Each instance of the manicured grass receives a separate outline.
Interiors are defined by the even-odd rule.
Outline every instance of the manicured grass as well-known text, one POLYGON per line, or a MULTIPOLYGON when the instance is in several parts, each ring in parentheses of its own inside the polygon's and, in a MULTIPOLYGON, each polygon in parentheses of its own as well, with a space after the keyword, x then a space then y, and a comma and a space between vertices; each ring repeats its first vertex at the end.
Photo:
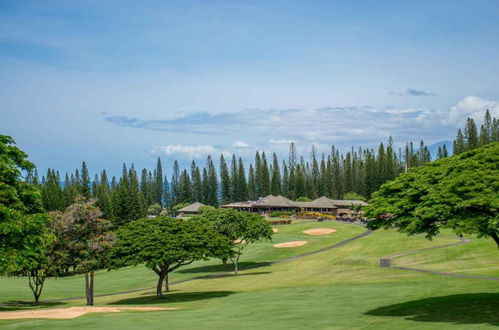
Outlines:
MULTIPOLYGON (((310 222, 294 225, 283 225, 275 226, 279 231, 274 234, 272 242, 258 242, 248 246, 241 258, 240 264, 242 268, 262 263, 275 261, 322 248, 363 232, 364 228, 338 223, 326 222, 322 223, 310 222), (318 227, 337 228, 337 233, 322 236, 312 236, 301 233, 305 230, 318 227), (309 240, 308 244, 299 248, 277 249, 271 245, 292 240, 309 240)), ((107 294, 143 288, 153 288, 156 284, 157 278, 154 272, 142 266, 125 268, 120 270, 110 271, 104 270, 96 272, 95 289, 95 295, 107 294)), ((84 279, 82 275, 71 276, 47 279, 41 300, 51 300, 65 298, 76 298, 84 296, 84 279)), ((5 277, 0 279, 0 304, 10 301, 29 301, 33 298, 25 278, 19 278, 5 277)), ((179 281, 223 271, 220 260, 209 260, 196 262, 180 269, 170 275, 170 281, 179 281)))
POLYGON ((490 238, 484 238, 478 239, 474 237, 470 243, 434 250, 423 251, 394 259, 394 264, 401 266, 415 267, 425 269, 464 274, 482 275, 495 276, 499 277, 499 268, 497 267, 499 259, 499 253, 496 243, 490 238))
MULTIPOLYGON (((205 279, 174 285, 173 290, 165 299, 156 299, 152 289, 139 292, 98 298, 95 302, 99 305, 143 305, 180 307, 178 311, 154 312, 131 312, 100 314, 89 314, 73 320, 22 320, 0 321, 0 327, 7 329, 43 329, 66 328, 91 329, 99 328, 114 329, 281 329, 436 329, 458 328, 472 329, 499 326, 499 289, 498 282, 472 279, 460 279, 378 267, 380 257, 404 251, 454 242, 451 237, 442 237, 429 242, 420 236, 410 237, 391 231, 380 231, 341 247, 289 262, 277 264, 262 268, 243 271, 241 276, 226 276, 218 278, 205 279)), ((476 253, 481 249, 480 245, 471 245, 472 249, 468 252, 476 253)), ((82 301, 69 301, 69 305, 82 304, 82 301)), ((290 225, 290 235, 297 235, 290 225)), ((261 254, 255 251, 254 261, 261 254)), ((342 225, 353 228, 360 228, 350 225, 342 225)), ((469 271, 475 267, 470 263, 469 271)), ((358 232, 354 229, 351 236, 358 232)))

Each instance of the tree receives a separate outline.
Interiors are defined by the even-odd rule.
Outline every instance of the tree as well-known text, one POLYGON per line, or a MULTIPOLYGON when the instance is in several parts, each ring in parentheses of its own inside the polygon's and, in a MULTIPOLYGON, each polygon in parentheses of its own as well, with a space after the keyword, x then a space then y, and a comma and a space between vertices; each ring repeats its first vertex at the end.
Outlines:
POLYGON ((43 208, 40 191, 35 186, 22 180, 23 174, 33 170, 35 165, 27 160, 27 154, 18 148, 11 136, 0 135, 0 274, 9 274, 30 265, 32 261, 31 256, 38 256, 43 254, 47 230, 46 225, 49 218, 43 214, 43 208))
POLYGON ((468 117, 464 128, 464 137, 466 145, 466 150, 470 150, 475 148, 479 146, 479 141, 477 129, 476 125, 473 119, 468 117))
POLYGON ((56 236, 62 240, 61 244, 66 250, 65 252, 73 259, 72 261, 78 271, 85 273, 85 285, 86 301, 87 305, 93 305, 94 297, 94 271, 105 266, 106 256, 108 251, 113 244, 115 239, 114 234, 110 231, 111 223, 107 220, 100 218, 102 214, 100 210, 95 204, 95 200, 82 198, 80 197, 62 213, 53 213, 53 219, 56 236))
POLYGON ((81 194, 86 198, 90 198, 91 194, 90 187, 90 179, 89 172, 87 166, 85 162, 82 163, 81 182, 81 194))
POLYGON ((154 202, 160 205, 161 206, 163 205, 164 187, 163 177, 162 166, 160 158, 158 157, 157 161, 157 165, 155 173, 154 192, 154 202))
POLYGON ((220 158, 220 167, 221 189, 221 200, 222 204, 226 204, 231 202, 232 201, 231 194, 231 181, 229 172, 227 164, 223 155, 221 155, 220 158))
POLYGON ((270 185, 271 185, 270 191, 271 189, 271 194, 276 195, 276 196, 281 194, 281 178, 278 159, 277 160, 277 156, 274 152, 273 155, 273 159, 272 172, 271 181, 270 185))
POLYGON ((157 203, 150 205, 147 210, 147 212, 149 215, 153 215, 158 216, 162 210, 162 206, 157 203))
POLYGON ((223 255, 230 258, 234 265, 234 274, 237 275, 239 259, 242 254, 244 249, 248 244, 263 240, 271 240, 273 232, 269 223, 260 215, 248 212, 231 209, 218 209, 206 212, 195 218, 201 223, 210 223, 213 229, 227 238, 232 242, 232 253, 223 255))
POLYGON ((365 197, 357 193, 353 192, 348 192, 344 194, 343 198, 346 200, 356 200, 365 201, 366 199, 365 197))
POLYGON ((163 282, 165 286, 165 292, 169 291, 168 274, 180 267, 191 263, 197 260, 202 260, 212 256, 218 245, 227 245, 227 239, 213 231, 208 224, 190 219, 184 220, 165 217, 158 217, 153 219, 139 219, 124 226, 117 231, 117 241, 109 255, 111 269, 144 264, 158 275, 158 279, 156 293, 157 297, 163 297, 163 282))
POLYGON ((399 231, 411 234, 425 233, 430 238, 439 233, 442 228, 450 228, 459 234, 476 234, 480 237, 484 236, 491 237, 499 247, 499 187, 497 179, 499 172, 499 143, 491 143, 485 146, 451 157, 445 158, 423 166, 401 175, 396 179, 383 185, 370 201, 370 205, 366 207, 366 215, 376 220, 368 222, 371 229, 396 227, 399 231))
POLYGON ((456 155, 457 155, 465 151, 466 151, 466 143, 463 135, 461 129, 458 129, 458 131, 456 137, 456 138, 453 143, 453 154, 456 155))

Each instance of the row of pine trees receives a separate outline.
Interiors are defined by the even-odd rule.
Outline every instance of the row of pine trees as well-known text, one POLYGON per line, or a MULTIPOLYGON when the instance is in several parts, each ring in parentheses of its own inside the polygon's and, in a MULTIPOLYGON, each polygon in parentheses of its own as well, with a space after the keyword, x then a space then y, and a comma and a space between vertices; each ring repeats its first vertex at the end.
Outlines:
MULTIPOLYGON (((172 177, 169 183, 163 172, 160 158, 153 172, 144 168, 139 174, 133 165, 129 168, 124 164, 121 176, 109 178, 104 170, 91 180, 87 166, 84 161, 81 169, 70 174, 66 173, 63 181, 58 171, 51 169, 39 180, 37 172, 31 174, 27 180, 40 187, 46 211, 63 210, 74 201, 77 195, 96 198, 105 218, 111 219, 116 226, 147 215, 148 207, 155 204, 168 209, 176 205, 198 201, 208 205, 216 206, 237 201, 254 200, 269 194, 286 196, 291 199, 307 198, 312 199, 322 196, 340 200, 347 193, 352 192, 369 198, 384 182, 394 179, 398 174, 431 161, 430 152, 422 140, 417 148, 411 143, 407 143, 405 148, 395 151, 393 141, 390 137, 386 144, 381 143, 377 149, 352 149, 345 153, 341 153, 333 146, 329 154, 318 154, 314 146, 308 161, 302 156, 298 156, 295 144, 291 143, 287 160, 279 160, 274 152, 269 158, 266 153, 257 151, 254 160, 247 168, 243 160, 234 155, 228 160, 221 154, 217 169, 211 156, 208 156, 205 166, 201 167, 193 160, 189 169, 181 169, 178 162, 174 160, 172 177)), ((472 119, 468 119, 463 134, 459 129, 454 145, 454 155, 492 141, 498 141, 498 121, 487 112, 479 134, 472 119)), ((437 152, 437 158, 446 158, 449 154, 444 144, 437 152)))

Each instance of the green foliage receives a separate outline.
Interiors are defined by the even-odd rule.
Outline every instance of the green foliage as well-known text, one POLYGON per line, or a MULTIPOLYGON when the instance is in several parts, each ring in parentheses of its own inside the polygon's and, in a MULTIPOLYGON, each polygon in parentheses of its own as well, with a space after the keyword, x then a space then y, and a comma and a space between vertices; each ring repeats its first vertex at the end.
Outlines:
POLYGON ((150 205, 147 210, 147 213, 150 215, 156 215, 156 216, 160 214, 162 210, 162 206, 157 203, 150 205))
POLYGON ((310 198, 303 196, 296 198, 296 201, 299 202, 310 202, 311 200, 310 198))
POLYGON ((353 192, 348 192, 344 194, 343 199, 348 200, 355 200, 366 201, 366 198, 363 196, 357 193, 353 192))
POLYGON ((117 241, 109 255, 111 268, 118 268, 126 266, 144 264, 158 275, 157 296, 162 297, 162 285, 165 280, 168 292, 168 274, 181 266, 189 264, 196 260, 201 260, 216 255, 219 246, 225 246, 229 243, 226 238, 218 234, 206 223, 190 219, 186 220, 164 217, 158 217, 151 219, 140 219, 129 223, 117 231, 117 241))
POLYGON ((234 242, 231 250, 223 250, 226 252, 222 254, 222 259, 229 258, 233 261, 235 269, 235 274, 237 274, 238 268, 238 261, 244 249, 248 244, 263 240, 271 240, 273 232, 269 223, 261 216, 253 213, 231 209, 216 209, 202 214, 194 218, 202 223, 207 223, 211 224, 212 228, 222 235, 229 239, 230 242, 234 242))
POLYGON ((455 156, 436 161, 402 175, 396 179, 383 185, 370 201, 370 205, 366 207, 366 215, 376 219, 368 223, 371 229, 396 227, 401 231, 409 234, 426 233, 428 237, 434 237, 443 227, 451 228, 458 234, 468 233, 491 237, 499 244, 499 180, 499 143, 496 142, 455 156))
POLYGON ((215 210, 215 207, 208 205, 203 205, 205 206, 201 206, 198 210, 199 213, 202 214, 210 211, 215 210))
POLYGON ((174 205, 172 208, 172 210, 176 212, 177 211, 191 204, 189 203, 181 203, 174 205))

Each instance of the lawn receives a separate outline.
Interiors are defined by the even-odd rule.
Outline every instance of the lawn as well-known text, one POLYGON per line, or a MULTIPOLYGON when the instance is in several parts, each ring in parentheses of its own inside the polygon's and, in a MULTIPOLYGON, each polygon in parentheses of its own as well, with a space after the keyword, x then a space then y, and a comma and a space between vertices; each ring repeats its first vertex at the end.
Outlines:
MULTIPOLYGON (((451 328, 474 329, 499 325, 499 287, 496 281, 461 279, 378 267, 380 257, 404 251, 451 243, 455 240, 447 235, 429 241, 420 236, 409 237, 392 231, 380 231, 340 247, 292 261, 244 271, 240 276, 229 276, 199 280, 173 285, 173 291, 164 299, 155 299, 153 288, 138 292, 102 297, 95 300, 98 305, 119 305, 180 307, 178 311, 152 312, 130 312, 99 314, 90 314, 71 320, 24 320, 0 321, 0 327, 7 329, 42 329, 65 328, 92 329, 99 327, 109 329, 198 329, 365 329, 396 329, 413 328, 420 329, 451 328)), ((308 246, 300 247, 302 253, 312 248, 312 243, 317 248, 332 242, 333 236, 350 230, 350 237, 363 231, 360 227, 346 224, 326 223, 339 230, 329 238, 319 237, 308 246)), ((270 258, 285 258, 289 252, 274 252, 271 247, 255 246, 248 253, 246 262, 259 262, 270 258)), ((317 227, 327 225, 320 223, 308 223, 299 225, 279 226, 280 234, 302 239, 300 232, 304 226, 317 227)), ((468 249, 461 253, 479 253, 484 247, 479 239, 477 244, 468 243, 468 249)), ((470 273, 483 269, 483 264, 470 262, 467 268, 470 273)), ((131 284, 126 275, 131 270, 121 270, 123 277, 116 276, 115 281, 131 284)), ((67 306, 83 304, 82 300, 65 301, 67 306)), ((0 293, 3 301, 5 293, 3 278, 0 293)), ((104 283, 104 274, 97 279, 104 283)), ((189 273, 181 273, 177 276, 193 275, 189 273)), ((439 249, 430 251, 438 253, 439 249)))
MULTIPOLYGON (((309 221, 304 223, 274 226, 279 231, 273 235, 273 242, 259 242, 248 246, 241 258, 240 264, 242 268, 275 261, 312 251, 328 246, 355 235, 362 233, 366 229, 356 226, 351 226, 346 224, 329 222, 321 223, 309 221), (323 236, 312 236, 301 233, 305 230, 319 227, 335 228, 338 232, 323 236), (309 240, 307 244, 299 248, 277 249, 271 245, 294 240, 309 240)), ((112 271, 103 270, 96 272, 95 290, 96 295, 108 294, 144 288, 153 288, 156 284, 157 278, 154 272, 142 266, 125 268, 120 270, 112 271)), ((82 275, 71 276, 47 279, 45 285, 41 300, 52 300, 64 298, 76 298, 84 296, 84 279, 82 275)), ((10 301, 31 300, 32 295, 25 278, 0 278, 0 304, 10 301)), ((224 271, 220 260, 209 260, 196 262, 188 266, 181 268, 170 275, 170 280, 174 282, 224 271)))

